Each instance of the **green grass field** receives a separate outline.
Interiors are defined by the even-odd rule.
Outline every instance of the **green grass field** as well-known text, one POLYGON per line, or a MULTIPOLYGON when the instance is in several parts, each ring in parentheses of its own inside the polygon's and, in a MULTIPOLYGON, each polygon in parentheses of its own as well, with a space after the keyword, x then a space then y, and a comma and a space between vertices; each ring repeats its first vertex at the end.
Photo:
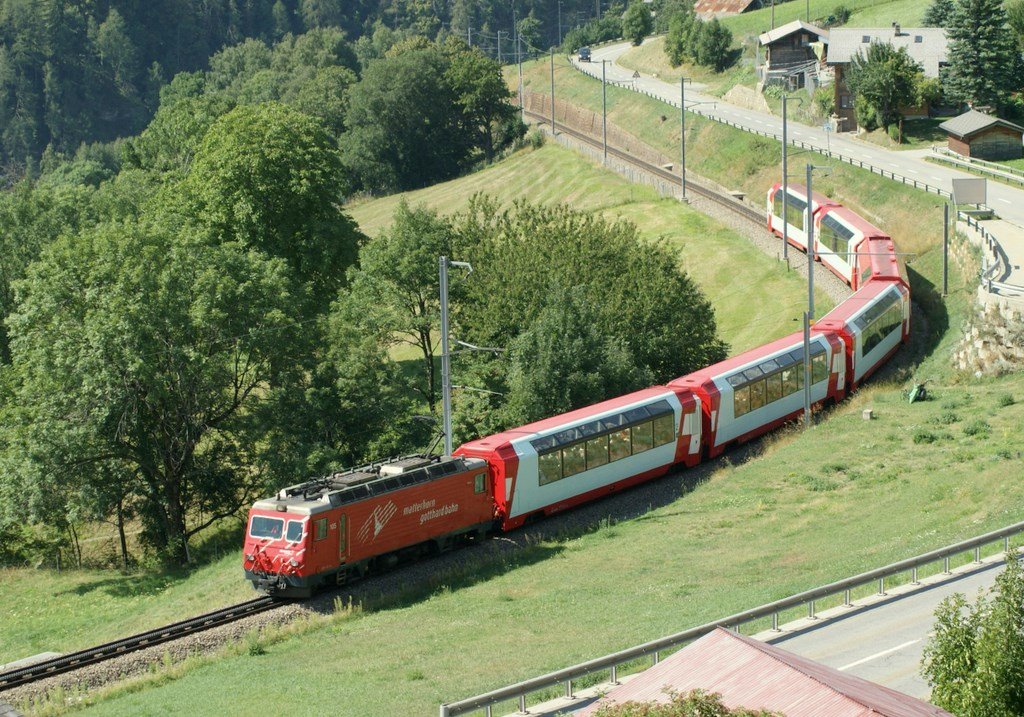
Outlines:
MULTIPOLYGON (((373 234, 387 226, 401 198, 415 204, 422 203, 447 214, 463 209, 475 192, 500 193, 506 204, 520 198, 539 203, 558 202, 611 219, 624 218, 636 224, 645 238, 652 240, 663 239, 679 254, 681 267, 690 273, 714 305, 721 335, 736 352, 761 344, 766 336, 780 336, 794 330, 793 318, 798 316, 805 299, 804 279, 752 247, 745 239, 675 200, 661 197, 651 188, 635 185, 611 172, 607 172, 552 142, 538 151, 522 151, 502 163, 466 177, 407 194, 355 204, 348 209, 364 231, 373 234), (751 290, 761 299, 752 301, 751 290)), ((822 307, 831 307, 834 302, 820 291, 815 294, 822 307)))
POLYGON ((808 433, 791 430, 768 441, 760 457, 740 465, 720 464, 710 478, 673 502, 632 521, 596 527, 591 533, 541 543, 508 567, 469 569, 427 597, 314 622, 301 635, 268 645, 263 655, 234 652, 216 660, 198 660, 178 671, 176 679, 157 676, 100 698, 88 714, 248 714, 266 707, 267 695, 288 695, 305 715, 327 710, 362 716, 433 713, 440 702, 455 700, 710 620, 1019 520, 1024 501, 1018 428, 1024 417, 1024 376, 954 387, 936 386, 929 402, 908 405, 894 385, 878 385, 865 390, 808 433), (871 406, 878 418, 870 423, 860 420, 861 409, 871 406))

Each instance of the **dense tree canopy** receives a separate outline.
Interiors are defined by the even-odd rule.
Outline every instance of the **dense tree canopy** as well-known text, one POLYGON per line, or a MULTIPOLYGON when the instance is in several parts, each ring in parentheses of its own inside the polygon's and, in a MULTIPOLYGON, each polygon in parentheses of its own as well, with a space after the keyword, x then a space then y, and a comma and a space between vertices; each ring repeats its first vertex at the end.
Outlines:
POLYGON ((625 37, 631 40, 634 45, 640 45, 645 37, 653 31, 654 23, 650 8, 641 0, 634 0, 629 6, 622 18, 622 32, 625 37))
POLYGON ((296 302, 284 262, 247 251, 236 243, 213 245, 188 236, 186 229, 110 223, 52 243, 19 286, 20 303, 11 318, 15 419, 8 439, 15 445, 18 464, 11 471, 35 518, 52 518, 52 501, 73 501, 74 495, 63 484, 79 487, 102 485, 116 478, 138 499, 149 539, 176 560, 185 560, 186 538, 212 519, 233 512, 258 483, 252 453, 259 440, 245 414, 266 389, 295 367, 296 302), (200 511, 206 520, 196 525, 192 511, 200 511))
POLYGON ((239 107, 216 121, 205 136, 185 189, 191 211, 221 242, 236 242, 287 261, 295 277, 312 291, 318 306, 325 310, 343 282, 346 269, 355 261, 361 233, 339 206, 345 184, 340 155, 327 134, 315 120, 281 104, 269 103, 260 105, 239 107))
MULTIPOLYGON (((440 41, 450 36, 460 37, 493 58, 498 55, 499 31, 509 58, 516 20, 524 30, 525 49, 547 47, 576 27, 586 24, 596 11, 591 0, 411 0, 169 0, 85 2, 81 0, 0 0, 0 177, 17 178, 27 169, 32 170, 47 146, 59 153, 72 154, 82 142, 108 141, 138 133, 158 108, 161 88, 177 74, 204 70, 209 62, 215 75, 222 70, 209 59, 225 48, 251 39, 261 43, 282 42, 315 30, 347 40, 348 53, 362 61, 381 57, 394 42, 414 35, 440 41)), ((291 95, 299 90, 280 81, 280 65, 264 66, 251 44, 240 52, 258 64, 230 68, 259 76, 247 90, 246 102, 280 100, 314 114, 337 118, 344 110, 324 102, 354 78, 303 58, 319 77, 298 78, 308 96, 300 99, 291 95)), ((615 17, 615 34, 602 31, 602 37, 618 37, 622 6, 613 2, 605 17, 615 17)), ((358 74, 358 62, 337 63, 358 74)))
POLYGON ((948 27, 956 6, 955 0, 933 0, 925 12, 922 21, 922 25, 926 27, 948 27))
POLYGON ((948 98, 973 105, 995 107, 1006 104, 1010 93, 1020 86, 1019 75, 1021 63, 1016 40, 1008 24, 1007 14, 1001 0, 958 0, 947 26, 949 64, 944 81, 944 90, 948 98))

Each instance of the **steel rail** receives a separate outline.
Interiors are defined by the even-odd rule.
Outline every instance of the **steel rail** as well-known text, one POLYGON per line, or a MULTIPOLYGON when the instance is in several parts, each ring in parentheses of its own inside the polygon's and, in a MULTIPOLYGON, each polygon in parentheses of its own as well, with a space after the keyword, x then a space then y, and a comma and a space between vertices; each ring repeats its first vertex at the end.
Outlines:
MULTIPOLYGON (((714 190, 688 179, 687 188, 762 227, 766 226, 766 219, 761 212, 740 202, 731 196, 714 190)), ((678 176, 657 165, 645 161, 609 144, 607 152, 615 157, 653 174, 669 184, 681 186, 681 180, 678 176)), ((580 131, 556 121, 555 126, 557 130, 598 149, 602 149, 603 145, 600 141, 580 131)), ((525 115, 544 120, 545 124, 549 124, 549 118, 528 110, 524 110, 525 115)))
POLYGON ((884 579, 910 571, 912 583, 917 583, 918 567, 943 560, 943 573, 949 574, 949 557, 974 550, 974 562, 980 564, 980 547, 1002 540, 1004 553, 1011 551, 1010 537, 1024 532, 1024 521, 1003 528, 879 568, 872 570, 717 620, 614 653, 489 692, 455 702, 440 705, 440 717, 455 717, 491 707, 506 701, 519 699, 521 712, 525 705, 525 699, 528 694, 549 688, 570 684, 580 678, 595 672, 611 670, 611 680, 615 683, 617 666, 652 655, 657 663, 659 652, 677 647, 699 638, 718 627, 733 628, 758 619, 772 617, 775 626, 779 612, 805 605, 813 606, 815 601, 834 595, 844 594, 844 603, 849 604, 849 590, 876 582, 879 586, 879 594, 884 594, 884 579))
POLYGON ((239 620, 245 617, 263 612, 282 604, 279 600, 269 597, 261 597, 197 616, 94 647, 74 652, 27 666, 0 673, 0 691, 72 671, 88 665, 95 664, 156 645, 174 640, 239 620))

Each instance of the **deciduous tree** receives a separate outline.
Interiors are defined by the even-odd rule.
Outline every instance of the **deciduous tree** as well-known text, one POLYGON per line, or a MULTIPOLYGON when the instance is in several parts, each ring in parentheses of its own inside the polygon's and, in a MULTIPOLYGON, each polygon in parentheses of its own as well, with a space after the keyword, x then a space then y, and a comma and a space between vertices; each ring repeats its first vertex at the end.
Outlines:
POLYGON ((217 120, 206 134, 184 188, 192 211, 220 242, 234 242, 286 260, 297 280, 311 292, 314 310, 325 311, 344 283, 345 271, 355 260, 362 235, 351 218, 340 207, 346 181, 337 149, 318 121, 279 103, 239 107, 217 120))
POLYGON ((640 45, 645 37, 653 31, 653 19, 649 7, 641 0, 634 0, 629 6, 622 18, 622 30, 624 37, 630 39, 634 45, 640 45))
POLYGON ((937 610, 934 634, 925 648, 922 672, 932 687, 931 701, 961 717, 985 717, 1018 715, 1024 713, 1024 569, 1015 551, 1009 556, 1006 568, 996 579, 996 586, 986 599, 981 597, 972 606, 961 593, 943 601, 937 610))
POLYGON ((63 236, 48 247, 20 285, 18 310, 9 320, 12 336, 14 402, 19 408, 15 421, 5 427, 8 473, 21 483, 32 517, 43 518, 66 507, 59 484, 106 486, 110 475, 131 476, 131 492, 138 500, 147 538, 174 562, 186 562, 188 537, 249 501, 261 480, 254 455, 261 429, 248 418, 272 386, 282 383, 297 364, 299 307, 285 261, 247 250, 238 243, 211 244, 180 226, 171 228, 136 223, 103 225, 75 236, 63 236))
POLYGON ((911 58, 904 48, 896 49, 888 43, 871 43, 866 54, 860 52, 853 58, 846 76, 847 85, 857 99, 858 123, 870 129, 877 124, 885 128, 900 118, 899 108, 915 104, 919 96, 918 86, 923 78, 922 67, 911 58))

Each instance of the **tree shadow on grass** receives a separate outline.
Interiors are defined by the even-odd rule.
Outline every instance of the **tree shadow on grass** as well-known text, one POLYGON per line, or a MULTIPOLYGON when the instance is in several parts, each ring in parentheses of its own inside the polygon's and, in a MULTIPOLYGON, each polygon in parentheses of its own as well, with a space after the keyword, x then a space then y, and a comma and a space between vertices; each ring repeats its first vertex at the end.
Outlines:
MULTIPOLYGON (((241 521, 227 520, 189 545, 192 562, 189 566, 157 566, 140 568, 134 572, 103 576, 57 593, 57 595, 85 595, 99 590, 108 596, 117 598, 153 596, 191 577, 195 571, 233 554, 240 553, 244 525, 241 521)), ((239 573, 241 576, 241 562, 239 557, 239 573)))

